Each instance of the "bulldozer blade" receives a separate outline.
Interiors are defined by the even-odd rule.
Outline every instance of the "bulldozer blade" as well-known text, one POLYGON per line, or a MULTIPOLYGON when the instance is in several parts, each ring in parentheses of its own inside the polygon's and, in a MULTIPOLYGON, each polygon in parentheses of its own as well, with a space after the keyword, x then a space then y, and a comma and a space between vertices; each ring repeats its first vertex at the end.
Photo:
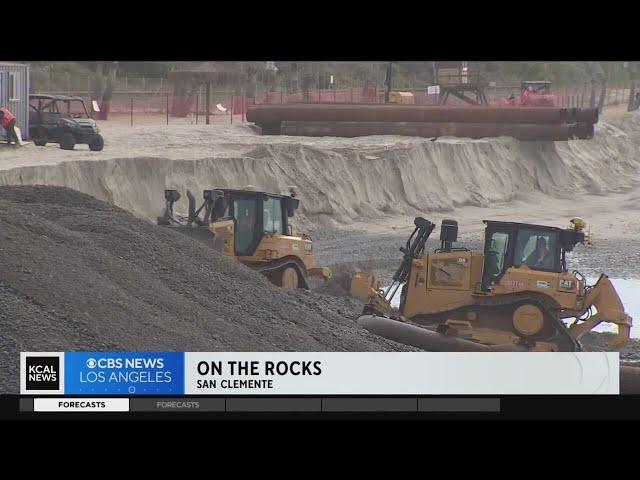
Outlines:
POLYGON ((332 274, 331 270, 327 267, 313 267, 307 270, 309 271, 307 272, 308 276, 318 276, 323 278, 325 282, 329 280, 331 278, 332 274))
POLYGON ((374 275, 366 272, 356 272, 351 275, 350 290, 350 295, 361 300, 366 301, 370 298, 372 290, 376 293, 380 288, 380 282, 374 275))
POLYGON ((217 245, 215 236, 211 230, 207 227, 199 226, 201 227, 180 225, 178 226, 172 226, 171 229, 180 233, 188 236, 195 239, 209 247, 217 251, 221 251, 221 246, 217 245))

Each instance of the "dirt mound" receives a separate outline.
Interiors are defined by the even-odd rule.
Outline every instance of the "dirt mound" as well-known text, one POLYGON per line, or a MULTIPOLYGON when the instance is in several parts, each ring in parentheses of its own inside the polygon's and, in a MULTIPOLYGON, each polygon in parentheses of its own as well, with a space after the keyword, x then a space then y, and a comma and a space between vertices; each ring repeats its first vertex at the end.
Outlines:
POLYGON ((140 220, 124 210, 70 189, 45 186, 9 186, 0 188, 0 392, 18 392, 19 351, 109 350, 256 351, 392 350, 405 348, 370 334, 354 323, 352 306, 344 300, 304 291, 288 293, 274 287, 263 277, 235 261, 222 257, 196 241, 173 231, 140 220))

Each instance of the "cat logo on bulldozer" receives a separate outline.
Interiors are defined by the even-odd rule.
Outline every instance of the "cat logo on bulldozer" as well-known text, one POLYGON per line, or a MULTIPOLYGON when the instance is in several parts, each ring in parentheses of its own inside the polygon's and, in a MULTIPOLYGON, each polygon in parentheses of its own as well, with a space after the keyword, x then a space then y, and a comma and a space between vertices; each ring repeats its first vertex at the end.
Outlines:
POLYGON ((560 287, 560 288, 568 290, 573 288, 573 280, 565 279, 560 279, 559 283, 560 287))

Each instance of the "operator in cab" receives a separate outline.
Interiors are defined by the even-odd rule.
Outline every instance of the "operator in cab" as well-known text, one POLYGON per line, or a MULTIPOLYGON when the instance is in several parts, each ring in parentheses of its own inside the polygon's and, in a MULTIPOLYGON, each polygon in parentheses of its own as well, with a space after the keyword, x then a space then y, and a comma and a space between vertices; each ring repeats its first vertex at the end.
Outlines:
POLYGON ((246 251, 250 246, 254 238, 256 222, 254 207, 256 206, 252 205, 236 205, 237 212, 236 215, 237 229, 236 234, 237 232, 236 246, 239 251, 242 252, 246 251))
POLYGON ((540 268, 549 269, 553 268, 553 259, 551 253, 548 248, 546 238, 542 236, 538 236, 535 249, 525 260, 526 265, 532 268, 540 268))

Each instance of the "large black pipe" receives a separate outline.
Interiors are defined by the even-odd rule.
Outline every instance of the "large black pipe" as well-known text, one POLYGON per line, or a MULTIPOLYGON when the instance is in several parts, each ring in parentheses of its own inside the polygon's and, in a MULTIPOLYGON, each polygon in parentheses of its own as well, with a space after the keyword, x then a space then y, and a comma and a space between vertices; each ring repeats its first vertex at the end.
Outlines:
POLYGON ((474 123, 503 123, 556 124, 580 122, 585 123, 597 123, 598 117, 597 109, 574 109, 543 107, 467 107, 378 104, 265 104, 261 105, 250 105, 247 114, 247 120, 260 125, 271 125, 286 121, 343 121, 366 122, 419 122, 426 123, 439 122, 474 123))
POLYGON ((588 139, 593 138, 593 124, 516 124, 494 123, 461 123, 377 122, 283 121, 280 127, 280 133, 284 135, 301 136, 320 136, 353 137, 372 135, 396 135, 426 137, 437 137, 448 136, 472 138, 476 139, 489 137, 508 136, 521 140, 530 141, 565 141, 573 138, 588 139))
POLYGON ((432 351, 455 352, 459 351, 466 352, 495 351, 527 351, 523 348, 513 345, 501 345, 489 346, 454 337, 450 337, 413 325, 389 318, 371 315, 365 315, 358 318, 358 323, 370 332, 391 340, 407 345, 416 347, 426 351, 432 351))
MULTIPOLYGON (((366 315, 359 318, 358 323, 372 333, 402 344, 416 347, 426 351, 459 352, 516 351, 527 351, 515 345, 505 345, 487 346, 453 337, 448 337, 426 329, 384 317, 366 315)), ((620 394, 640 394, 640 367, 625 364, 621 364, 619 373, 620 379, 620 394)))
POLYGON ((621 364, 620 369, 620 394, 633 394, 637 395, 640 394, 640 368, 636 366, 627 365, 621 364))
POLYGON ((599 112, 597 108, 572 108, 574 109, 569 109, 568 118, 572 121, 581 123, 594 124, 598 123, 599 117, 599 112))

